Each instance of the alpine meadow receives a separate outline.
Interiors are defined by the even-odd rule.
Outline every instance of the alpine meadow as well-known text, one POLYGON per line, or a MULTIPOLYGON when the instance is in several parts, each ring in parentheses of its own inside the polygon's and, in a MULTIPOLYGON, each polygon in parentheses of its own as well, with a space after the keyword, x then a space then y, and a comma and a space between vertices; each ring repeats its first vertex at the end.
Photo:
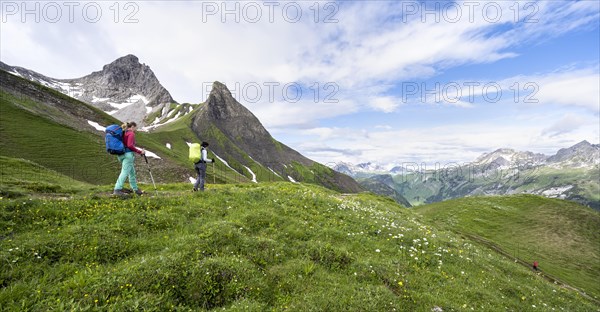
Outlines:
POLYGON ((0 14, 0 311, 401 311, 414 312, 489 311, 600 311, 600 22, 599 1, 408 1, 71 1, 1 1, 0 14))

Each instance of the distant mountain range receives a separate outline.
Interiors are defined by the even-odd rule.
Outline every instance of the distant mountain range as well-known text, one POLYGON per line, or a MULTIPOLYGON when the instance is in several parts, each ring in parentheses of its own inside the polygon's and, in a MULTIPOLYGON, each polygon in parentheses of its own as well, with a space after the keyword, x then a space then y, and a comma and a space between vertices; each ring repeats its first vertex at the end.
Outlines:
POLYGON ((176 103, 148 66, 140 63, 137 57, 128 55, 104 66, 102 70, 78 79, 54 79, 24 68, 0 64, 0 86, 3 117, 0 134, 3 145, 0 155, 15 158, 24 158, 74 178, 93 183, 108 183, 116 178, 103 162, 115 161, 106 155, 102 141, 103 129, 108 124, 134 120, 143 126, 138 142, 141 146, 151 150, 157 176, 165 182, 188 181, 194 174, 187 157, 190 142, 210 141, 211 157, 217 158, 218 167, 209 173, 216 182, 246 182, 285 181, 314 183, 343 192, 356 192, 364 190, 354 179, 313 161, 274 139, 255 116, 234 98, 224 84, 216 81, 206 102, 193 105, 176 103), (28 127, 23 127, 15 120, 28 120, 28 127), (70 157, 68 151, 78 153, 78 157, 70 157), (57 138, 52 132, 63 133, 57 138))
MULTIPOLYGON (((549 156, 538 153, 517 151, 513 149, 503 148, 482 155, 468 165, 486 166, 489 169, 504 169, 517 167, 526 165, 531 166, 537 166, 546 165, 555 168, 592 168, 600 164, 600 155, 598 154, 599 144, 594 145, 586 141, 583 141, 571 147, 561 149, 554 155, 549 156)), ((399 174, 414 171, 414 166, 409 164, 401 165, 384 165, 370 162, 355 164, 344 162, 338 162, 333 167, 334 170, 356 177, 377 175, 378 174, 399 174)))
POLYGON ((583 141, 570 147, 561 149, 555 154, 550 156, 526 151, 517 151, 505 148, 481 155, 471 163, 434 170, 421 171, 417 168, 410 165, 385 167, 369 163, 355 165, 344 163, 336 165, 334 169, 354 177, 367 189, 377 192, 381 187, 376 188, 372 186, 382 183, 393 189, 413 205, 436 202, 452 198, 479 195, 496 195, 522 193, 527 193, 572 200, 600 210, 600 145, 583 141))

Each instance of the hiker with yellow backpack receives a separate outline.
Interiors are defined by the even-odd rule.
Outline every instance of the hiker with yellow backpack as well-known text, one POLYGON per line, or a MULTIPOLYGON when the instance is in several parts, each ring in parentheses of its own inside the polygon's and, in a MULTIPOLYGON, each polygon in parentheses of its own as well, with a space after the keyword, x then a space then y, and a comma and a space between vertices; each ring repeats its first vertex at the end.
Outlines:
POLYGON ((214 159, 207 159, 207 152, 206 148, 210 145, 206 142, 202 142, 202 144, 195 143, 190 145, 189 157, 192 162, 194 162, 194 166, 198 176, 193 188, 194 192, 199 190, 204 192, 204 187, 205 183, 207 163, 215 163, 214 159))

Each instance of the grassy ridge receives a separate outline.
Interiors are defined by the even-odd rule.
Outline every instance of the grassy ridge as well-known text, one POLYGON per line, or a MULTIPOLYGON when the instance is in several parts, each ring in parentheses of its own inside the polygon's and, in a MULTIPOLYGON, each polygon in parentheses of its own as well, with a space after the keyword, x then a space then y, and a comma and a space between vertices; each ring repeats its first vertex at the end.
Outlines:
POLYGON ((420 222, 413 211, 401 208, 391 200, 366 194, 346 196, 312 185, 277 183, 254 185, 213 185, 206 193, 189 193, 186 185, 164 185, 158 198, 111 199, 91 194, 68 201, 44 200, 0 200, 0 306, 8 310, 118 310, 181 311, 196 310, 261 311, 265 310, 400 311, 429 311, 438 306, 445 311, 497 310, 532 311, 545 310, 592 311, 598 308, 574 292, 549 283, 519 265, 451 232, 443 231, 420 222))
MULTIPOLYGON (((62 122, 68 117, 56 109, 25 97, 17 97, 0 90, 0 139, 2 143, 1 156, 26 159, 73 179, 97 185, 114 183, 120 170, 120 165, 115 156, 106 154, 103 133, 82 131, 66 126, 62 122), (47 114, 41 117, 38 111, 43 111, 47 114)), ((188 149, 185 140, 198 141, 192 131, 177 130, 165 133, 150 133, 138 132, 136 136, 138 145, 158 154, 163 159, 159 160, 150 158, 154 177, 159 182, 186 180, 188 176, 196 176, 192 166, 187 159, 188 149), (175 150, 170 150, 164 145, 170 141, 175 150)), ((239 181, 228 168, 222 165, 216 167, 216 181, 221 183, 239 181)), ((136 161, 138 176, 141 181, 150 181, 146 166, 141 158, 136 161)), ((70 105, 85 105, 70 98, 70 105)), ((209 170, 206 178, 213 180, 213 171, 209 170)), ((109 115, 98 113, 108 116, 108 121, 114 122, 109 115)), ((23 174, 20 178, 27 179, 23 174)))
POLYGON ((20 159, 16 159, 0 156, 0 196, 10 198, 26 196, 31 196, 33 194, 51 195, 64 194, 68 196, 83 191, 89 191, 91 185, 79 181, 55 171, 48 169, 30 161, 20 159))
POLYGON ((466 198, 437 203, 416 208, 417 212, 423 215, 431 222, 449 229, 480 236, 492 241, 510 254, 529 263, 537 260, 543 270, 574 286, 582 289, 596 298, 600 298, 600 285, 596 282, 600 274, 600 231, 600 213, 572 202, 529 195, 517 195, 500 197, 480 197, 466 198))
POLYGON ((115 180, 116 159, 107 154, 104 150, 104 141, 103 137, 88 132, 75 130, 17 107, 12 101, 17 99, 8 97, 3 95, 0 99, 1 110, 0 119, 0 140, 2 144, 1 155, 16 158, 25 158, 74 179, 95 184, 105 184, 115 180))

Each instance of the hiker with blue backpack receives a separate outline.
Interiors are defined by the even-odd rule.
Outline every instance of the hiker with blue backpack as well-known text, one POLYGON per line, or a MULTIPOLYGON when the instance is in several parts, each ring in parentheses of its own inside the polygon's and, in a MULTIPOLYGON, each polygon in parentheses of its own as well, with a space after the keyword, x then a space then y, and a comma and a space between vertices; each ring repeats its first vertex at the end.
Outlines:
POLYGON ((138 188, 134 163, 135 158, 134 153, 145 155, 145 150, 136 148, 135 133, 137 129, 137 124, 134 122, 128 122, 119 127, 118 125, 112 125, 106 128, 106 146, 109 153, 117 155, 117 157, 122 166, 121 171, 114 188, 113 195, 125 195, 126 193, 123 189, 124 184, 127 179, 129 179, 129 183, 134 192, 138 195, 142 195, 143 191, 138 188))

